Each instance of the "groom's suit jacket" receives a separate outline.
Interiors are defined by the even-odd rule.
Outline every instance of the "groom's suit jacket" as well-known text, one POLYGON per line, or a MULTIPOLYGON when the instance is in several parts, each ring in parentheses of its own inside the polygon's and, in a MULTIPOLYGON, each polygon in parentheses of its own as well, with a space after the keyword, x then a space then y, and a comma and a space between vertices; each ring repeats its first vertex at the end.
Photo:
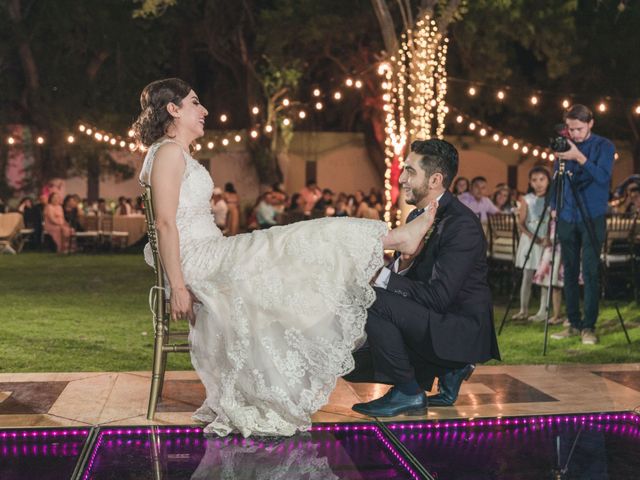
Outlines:
POLYGON ((411 299, 427 308, 429 327, 434 350, 437 356, 446 360, 469 363, 484 362, 492 358, 500 359, 493 321, 491 294, 487 279, 488 268, 486 254, 487 245, 481 224, 477 216, 448 191, 440 199, 433 230, 420 254, 416 258, 409 270, 404 276, 392 272, 387 290, 411 299))

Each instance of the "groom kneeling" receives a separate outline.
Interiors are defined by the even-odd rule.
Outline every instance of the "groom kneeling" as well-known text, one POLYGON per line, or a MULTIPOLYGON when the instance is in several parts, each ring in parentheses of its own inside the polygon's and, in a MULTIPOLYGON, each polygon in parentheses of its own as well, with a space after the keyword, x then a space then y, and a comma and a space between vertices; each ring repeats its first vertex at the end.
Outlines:
POLYGON ((447 190, 458 171, 458 153, 452 145, 442 140, 413 141, 400 180, 408 204, 417 206, 406 221, 416 218, 432 200, 437 199, 439 204, 434 225, 421 249, 412 256, 398 256, 392 266, 382 269, 375 282, 377 299, 369 310, 366 329, 368 339, 365 347, 355 353, 356 369, 345 377, 347 381, 384 383, 394 385, 384 397, 352 406, 356 412, 375 417, 386 417, 404 414, 425 414, 428 405, 437 406, 454 405, 462 381, 472 373, 474 364, 500 358, 493 322, 491 296, 487 280, 486 240, 478 217, 447 190), (439 378, 439 394, 427 398, 423 390, 430 390, 435 376, 439 378))

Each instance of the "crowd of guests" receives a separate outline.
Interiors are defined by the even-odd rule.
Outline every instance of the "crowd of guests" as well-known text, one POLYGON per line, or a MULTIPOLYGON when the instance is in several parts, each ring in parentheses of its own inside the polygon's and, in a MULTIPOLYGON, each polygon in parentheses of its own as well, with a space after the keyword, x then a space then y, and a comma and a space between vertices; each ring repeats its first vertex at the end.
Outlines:
MULTIPOLYGON (((15 208, 23 217, 24 228, 34 230, 30 237, 30 242, 34 248, 40 248, 48 235, 50 237, 57 252, 62 253, 72 253, 75 249, 73 238, 75 233, 85 231, 82 221, 83 217, 92 216, 98 217, 143 214, 144 210, 142 197, 137 197, 135 204, 132 199, 121 196, 117 202, 108 203, 103 197, 94 202, 90 202, 76 194, 68 194, 63 196, 62 192, 53 188, 44 188, 37 200, 30 196, 23 197, 15 208)), ((8 212, 9 209, 3 202, 0 206, 0 213, 8 212)))
MULTIPOLYGON (((246 230, 266 229, 276 225, 286 224, 307 219, 323 217, 351 217, 375 219, 382 219, 384 214, 383 194, 373 187, 368 194, 360 190, 352 194, 340 193, 336 194, 329 188, 320 188, 315 180, 311 180, 299 191, 289 196, 280 184, 276 184, 266 190, 258 197, 246 216, 246 230)), ((214 188, 211 204, 216 223, 226 235, 233 235, 239 232, 240 218, 239 198, 232 183, 227 183, 223 189, 214 188)))

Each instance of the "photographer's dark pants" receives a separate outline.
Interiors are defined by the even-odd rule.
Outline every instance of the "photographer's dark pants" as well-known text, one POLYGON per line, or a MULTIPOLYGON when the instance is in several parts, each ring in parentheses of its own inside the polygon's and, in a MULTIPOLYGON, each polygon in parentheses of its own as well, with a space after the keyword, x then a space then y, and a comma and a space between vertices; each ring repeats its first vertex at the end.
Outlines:
POLYGON ((561 246, 562 263, 564 268, 564 291, 568 318, 572 326, 579 329, 594 329, 599 311, 598 305, 600 293, 599 282, 599 276, 600 254, 605 235, 606 221, 604 215, 596 218, 591 219, 597 243, 594 250, 588 229, 589 225, 584 222, 571 223, 562 220, 558 221, 558 236, 561 246), (584 318, 581 320, 580 307, 579 277, 581 258, 582 260, 582 272, 584 283, 584 318))

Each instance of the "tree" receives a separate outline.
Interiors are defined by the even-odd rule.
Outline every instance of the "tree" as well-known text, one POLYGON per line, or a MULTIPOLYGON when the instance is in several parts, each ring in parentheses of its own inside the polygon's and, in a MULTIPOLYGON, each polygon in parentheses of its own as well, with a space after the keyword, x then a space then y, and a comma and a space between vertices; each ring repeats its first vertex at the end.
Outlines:
POLYGON ((71 147, 66 140, 80 121, 88 121, 118 131, 131 122, 131 116, 120 113, 134 111, 135 98, 130 96, 132 91, 137 91, 151 72, 156 71, 165 38, 151 29, 148 22, 131 19, 132 10, 118 0, 76 2, 72 0, 62 0, 54 2, 37 2, 30 0, 10 0, 0 4, 0 35, 5 48, 0 50, 0 65, 4 72, 0 79, 0 122, 26 125, 46 139, 45 147, 35 149, 39 152, 33 174, 38 183, 54 176, 64 176, 71 166, 93 173, 89 183, 94 187, 89 196, 97 196, 97 184, 100 167, 109 167, 113 162, 99 161, 107 147, 93 142, 77 142, 71 147), (150 45, 157 45, 157 50, 151 49, 143 56, 139 52, 150 45))

